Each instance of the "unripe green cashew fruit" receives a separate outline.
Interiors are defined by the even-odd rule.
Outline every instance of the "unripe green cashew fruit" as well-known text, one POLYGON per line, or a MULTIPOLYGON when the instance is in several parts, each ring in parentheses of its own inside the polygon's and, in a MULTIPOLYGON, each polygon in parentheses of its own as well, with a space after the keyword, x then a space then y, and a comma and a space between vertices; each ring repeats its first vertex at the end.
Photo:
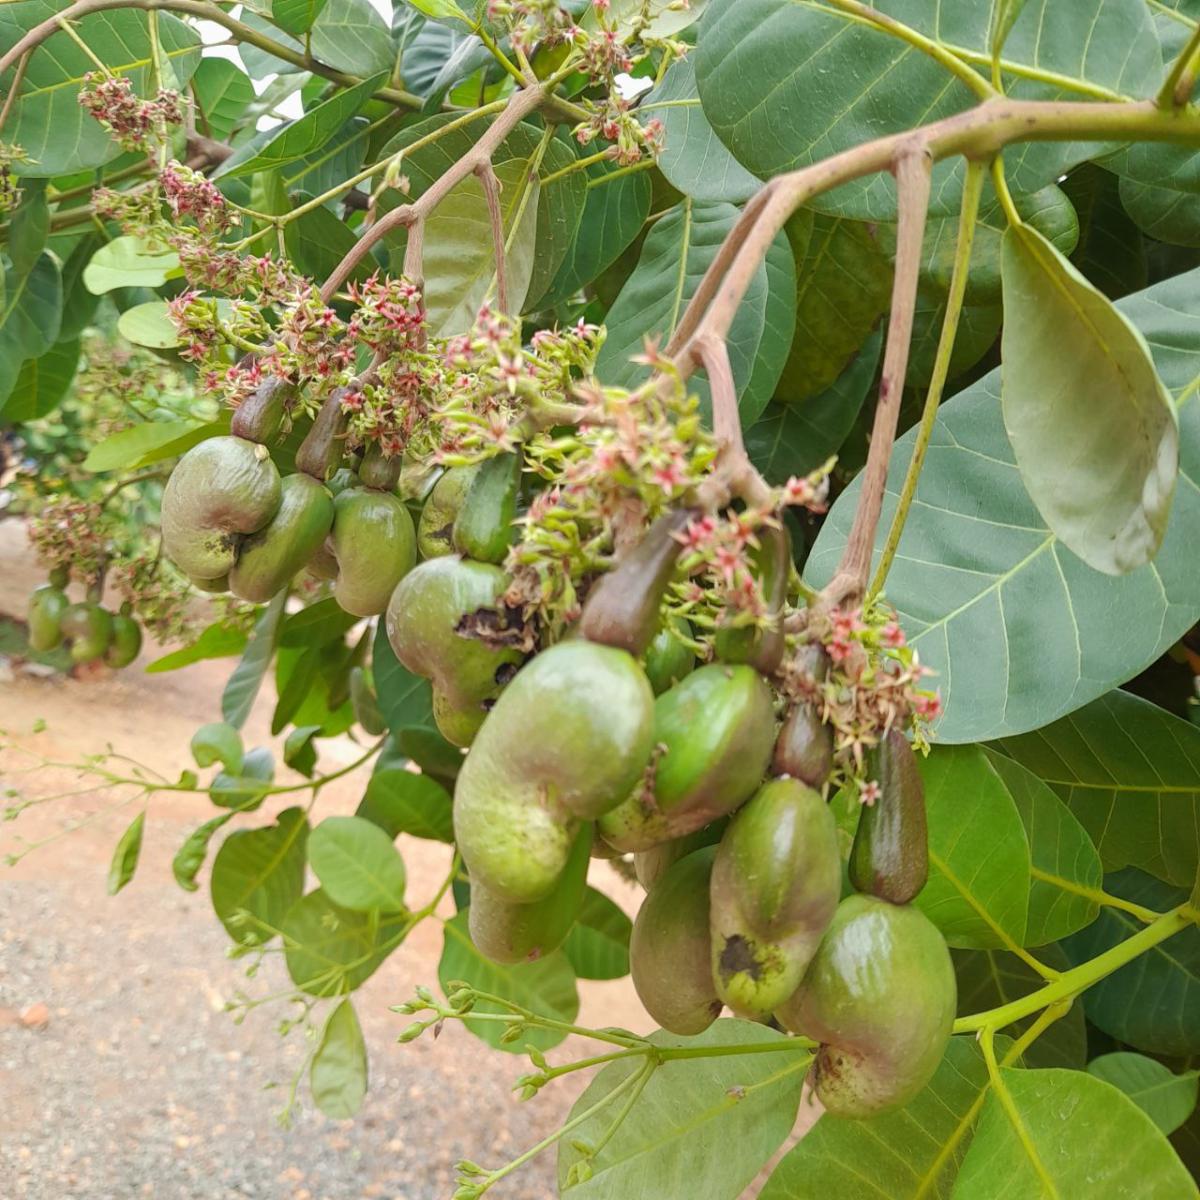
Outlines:
POLYGON ((810 1079, 827 1113, 852 1118, 870 1117, 903 1106, 927 1084, 941 1060, 952 1030, 956 1007, 956 980, 949 952, 939 931, 918 908, 893 905, 872 896, 851 895, 840 903, 829 928, 797 992, 776 1014, 784 1027, 822 1043, 810 1079))
POLYGON ((645 898, 634 922, 630 945, 631 976, 638 995, 648 1014, 665 1030, 683 1036, 698 1035, 711 1025, 723 1007, 712 978, 710 950, 710 878, 716 849, 708 846, 676 861, 645 898))
POLYGON ((264 446, 241 438, 226 436, 210 438, 189 450, 176 465, 165 488, 161 508, 161 527, 164 550, 174 563, 195 581, 216 580, 232 571, 243 537, 264 528, 279 509, 282 498, 280 475, 264 446))
POLYGON ((798 779, 814 788, 821 788, 830 776, 834 763, 834 741, 832 728, 824 723, 813 705, 805 700, 795 704, 785 719, 776 741, 772 761, 772 770, 775 775, 798 779))
POLYGON ((588 596, 579 624, 582 635, 592 641, 621 648, 636 656, 645 654, 660 627, 660 606, 683 546, 674 536, 685 527, 693 514, 686 510, 672 510, 660 516, 614 569, 597 582, 588 596))
POLYGON ((112 637, 113 619, 110 613, 94 601, 90 600, 70 605, 64 612, 61 621, 62 633, 69 645, 72 660, 77 663, 87 663, 102 658, 109 647, 112 637))
POLYGON ((752 568, 760 586, 767 609, 768 625, 725 626, 718 628, 714 641, 715 656, 721 661, 749 664, 768 676, 778 669, 786 647, 782 621, 791 566, 791 538, 783 525, 776 527, 765 527, 758 531, 759 547, 752 553, 752 568))
POLYGON ((60 564, 50 569, 49 574, 49 580, 50 586, 61 591, 67 587, 70 581, 70 572, 68 567, 60 564))
POLYGON ((361 486, 362 482, 357 472, 351 468, 343 466, 337 469, 326 482, 326 487, 335 498, 347 489, 361 486))
POLYGON ((653 743, 663 751, 654 763, 653 788, 641 787, 599 820, 600 833, 610 845, 623 851, 639 851, 692 832, 737 809, 757 789, 770 758, 776 732, 770 688, 760 675, 749 666, 716 663, 701 667, 655 700, 653 743))
POLYGON ((104 656, 107 665, 116 669, 124 668, 134 661, 140 652, 142 641, 142 631, 138 623, 128 612, 123 611, 112 616, 112 638, 104 656))
POLYGON ((342 461, 344 450, 344 440, 348 417, 342 406, 342 401, 349 389, 339 388, 327 397, 318 412, 311 427, 296 452, 295 465, 297 472, 304 473, 323 483, 337 471, 342 461))
POLYGON ((314 551, 330 531, 334 513, 333 499, 325 486, 307 474, 295 473, 282 480, 280 506, 268 524, 244 540, 229 576, 230 590, 241 599, 257 603, 266 602, 279 592, 310 559, 314 551))
POLYGON ((425 561, 408 573, 395 589, 387 608, 386 629, 393 651, 404 667, 433 681, 435 692, 435 715, 445 737, 459 745, 468 745, 486 716, 488 704, 498 696, 523 657, 514 648, 495 649, 478 640, 461 636, 456 630, 462 619, 479 610, 496 606, 508 585, 508 577, 496 566, 445 556, 425 561))
POLYGON ((915 754, 903 734, 892 728, 868 755, 867 777, 879 785, 880 793, 873 805, 863 805, 849 861, 849 878, 857 891, 871 894, 895 904, 907 904, 920 892, 928 877, 928 837, 923 784, 915 754))
POLYGON ((453 534, 455 522, 478 470, 477 466, 449 468, 435 483, 424 503, 418 523, 417 544, 422 559, 429 559, 454 553, 453 534))
POLYGON ((71 602, 61 588, 52 583, 36 588, 30 597, 28 616, 28 637, 30 646, 34 651, 43 652, 55 649, 63 640, 61 621, 71 602))
POLYGON ((337 602, 346 612, 363 617, 381 614, 386 608, 396 585, 416 564, 416 537, 412 519, 404 503, 392 493, 361 486, 345 490, 335 498, 331 543, 338 570, 334 593, 337 602))
MULTIPOLYGON (((660 695, 678 682, 696 668, 694 651, 664 625, 654 637, 645 653, 644 670, 655 694, 660 695)), ((690 624, 681 618, 675 618, 672 623, 683 637, 689 638, 693 635, 690 624)))
POLYGON ((513 904, 496 897, 479 881, 472 882, 468 921, 472 942, 483 955, 495 962, 505 964, 534 961, 552 952, 562 945, 574 924, 581 906, 585 890, 593 836, 593 824, 586 822, 581 825, 572 845, 566 865, 551 891, 542 899, 530 904, 513 904))
POLYGON ((280 431, 285 415, 296 398, 297 389, 289 380, 279 377, 268 377, 235 411, 231 419, 231 432, 233 436, 259 443, 266 443, 274 439, 280 431))
POLYGON ((327 535, 317 546, 314 550, 306 565, 306 569, 310 575, 319 580, 326 581, 336 580, 338 575, 338 563, 331 547, 331 538, 327 535))
POLYGON ((841 864, 835 818, 821 795, 798 780, 784 779, 767 782, 734 817, 719 846, 713 868, 711 896, 712 970, 719 997, 737 1013, 751 1018, 768 1016, 796 991, 837 908, 841 890, 841 864))
POLYGON ((648 849, 634 854, 633 858, 636 877, 644 890, 650 891, 674 863, 698 850, 708 846, 715 846, 720 842, 728 825, 728 818, 721 818, 683 837, 661 843, 648 849))
POLYGON ((371 444, 364 452, 358 473, 362 486, 387 492, 393 491, 399 481, 403 466, 403 457, 399 454, 387 456, 378 444, 371 444))
POLYGON ((455 519, 453 529, 453 547, 466 557, 479 561, 499 564, 503 562, 517 533, 514 523, 519 495, 523 460, 519 451, 499 455, 482 462, 473 478, 455 519))
POLYGON ((647 767, 654 743, 652 692, 635 660, 625 652, 577 639, 560 643, 529 661, 501 694, 479 732, 457 778, 454 802, 455 839, 473 878, 503 900, 528 904, 547 895, 563 873, 580 819, 590 821, 627 796, 647 767))

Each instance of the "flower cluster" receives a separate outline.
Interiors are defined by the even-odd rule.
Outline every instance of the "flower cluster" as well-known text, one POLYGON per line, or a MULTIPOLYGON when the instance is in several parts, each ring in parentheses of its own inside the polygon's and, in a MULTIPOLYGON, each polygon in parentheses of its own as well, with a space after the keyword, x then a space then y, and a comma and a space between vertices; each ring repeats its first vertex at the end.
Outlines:
POLYGON ((205 233, 221 235, 237 223, 237 219, 217 186, 202 174, 173 160, 160 171, 158 179, 162 194, 176 223, 188 217, 205 233))
POLYGON ((23 191, 17 181, 17 177, 12 168, 12 164, 29 161, 28 157, 21 147, 0 141, 0 216, 13 211, 19 206, 23 191))
POLYGON ((28 536, 41 563, 49 569, 61 566, 70 568, 77 577, 89 583, 96 581, 101 575, 109 558, 110 542, 114 532, 114 523, 101 504, 87 501, 68 494, 62 494, 46 501, 39 511, 31 515, 28 525, 28 536))
POLYGON ((153 98, 144 100, 137 95, 129 77, 90 71, 85 77, 79 93, 79 102, 114 138, 124 150, 135 151, 165 141, 170 127, 182 124, 183 110, 180 94, 172 90, 161 88, 153 98))
POLYGON ((654 118, 643 124, 637 120, 628 101, 619 96, 611 95, 600 102, 585 101, 584 106, 592 112, 589 120, 578 125, 573 131, 576 139, 581 145, 587 145, 598 138, 614 143, 613 156, 620 165, 628 165, 638 162, 644 155, 657 156, 664 147, 664 128, 661 121, 654 118))

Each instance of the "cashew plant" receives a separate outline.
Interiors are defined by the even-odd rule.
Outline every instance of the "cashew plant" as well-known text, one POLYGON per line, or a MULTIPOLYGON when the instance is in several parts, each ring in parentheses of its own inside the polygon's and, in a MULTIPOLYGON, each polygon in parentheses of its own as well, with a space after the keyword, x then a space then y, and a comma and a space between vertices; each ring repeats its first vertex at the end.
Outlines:
MULTIPOLYGON (((592 1077, 553 1135, 506 1163, 460 1162, 454 1200, 475 1200, 541 1152, 557 1157, 558 1194, 589 1200, 737 1200, 805 1115, 810 1126, 760 1184, 763 1200, 830 1197, 1184 1200, 1200 1164, 1200 730, 1195 725, 1200 526, 1200 3, 1190 0, 447 0, 83 0, 0 5, 1 425, 31 445, 115 372, 126 384, 62 497, 53 466, 27 482, 31 530, 52 580, 31 599, 30 643, 121 666, 139 655, 138 613, 166 592, 216 606, 209 624, 147 670, 240 654, 214 722, 195 733, 190 767, 172 784, 107 757, 83 765, 137 814, 113 855, 110 891, 132 878, 152 800, 206 792, 215 807, 173 861, 180 887, 207 890, 251 980, 268 976, 308 1054, 290 1090, 337 1118, 357 1112, 370 1082, 354 993, 422 921, 445 926, 437 988, 413 979, 403 1044, 451 1024, 533 1064, 516 1084, 522 1100, 581 1070, 592 1077), (629 975, 656 1033, 579 1026, 579 982, 629 975), (446 844, 447 874, 433 895, 410 896, 402 853, 414 837, 446 844), (239 732, 270 675, 287 774, 239 732), (355 771, 365 776, 355 816, 322 810, 325 785, 355 771), (136 584, 119 619, 99 606, 113 556, 136 584), (320 770, 322 740, 349 733, 364 749, 347 768, 320 770), (140 382, 167 371, 173 401, 139 405, 140 382), (139 537, 119 544, 122 519, 130 494, 140 497, 139 537), (593 1044, 584 1058, 550 1054, 569 1034, 593 1044), (636 920, 611 900, 638 891, 636 920)), ((268 1003, 248 982, 239 1013, 268 1003)))

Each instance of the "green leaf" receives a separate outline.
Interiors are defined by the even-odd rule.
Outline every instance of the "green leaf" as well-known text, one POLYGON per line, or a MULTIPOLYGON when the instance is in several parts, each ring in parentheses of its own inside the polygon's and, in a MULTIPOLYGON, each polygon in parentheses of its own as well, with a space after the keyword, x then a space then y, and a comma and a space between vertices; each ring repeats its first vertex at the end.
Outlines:
POLYGON ((315 1105, 325 1116, 335 1120, 353 1117, 358 1111, 368 1088, 368 1059, 362 1031, 351 1001, 347 999, 340 1002, 330 1015, 310 1067, 310 1086, 315 1105))
POLYGON ((280 626, 285 610, 287 594, 286 588, 276 596, 258 619, 242 659, 226 684, 221 699, 222 716, 229 723, 240 730, 250 712, 276 649, 280 626))
POLYGON ((782 485, 790 476, 807 474, 821 465, 838 451, 851 431, 874 380, 882 346, 882 335, 873 333, 842 375, 823 392, 798 403, 772 402, 746 433, 747 449, 754 464, 773 485, 782 485))
POLYGON ((993 0, 991 23, 989 35, 989 49, 994 56, 998 56, 1014 24, 1027 0, 993 0))
POLYGON ((217 774, 209 788, 209 795, 213 805, 232 808, 242 811, 252 811, 260 806, 274 779, 274 757, 269 747, 255 747, 245 754, 239 771, 235 773, 223 771, 217 774))
MULTIPOLYGON (((148 13, 129 8, 86 15, 72 23, 75 32, 87 51, 66 33, 54 33, 31 55, 4 132, 5 141, 22 146, 30 161, 16 166, 18 173, 51 178, 99 166, 121 155, 121 148, 79 103, 78 94, 84 75, 96 71, 96 58, 112 73, 129 78, 135 91, 142 96, 153 94, 148 13)), ((158 29, 165 67, 165 85, 182 91, 200 61, 200 38, 192 28, 167 12, 158 13, 158 29)), ((12 48, 25 32, 62 12, 60 0, 20 0, 0 5, 0 54, 12 48)), ((0 84, 0 94, 10 91, 12 72, 0 84)))
POLYGON ((111 896, 116 894, 130 882, 137 868, 143 837, 145 814, 144 809, 134 819, 123 833, 114 850, 109 869, 107 880, 107 893, 111 896))
POLYGON ((163 301, 150 301, 125 310, 118 319, 118 332, 128 341, 135 345, 156 349, 170 349, 179 345, 178 329, 170 318, 167 303, 163 301))
POLYGON ((892 1113, 870 1119, 849 1121, 822 1116, 778 1164, 761 1192, 758 1200, 863 1200, 869 1194, 887 1200, 929 1200, 948 1196, 957 1168, 969 1145, 973 1126, 988 1089, 988 1077, 982 1054, 972 1038, 954 1037, 930 1083, 909 1104, 892 1113))
POLYGON ((323 890, 317 889, 296 901, 284 919, 283 924, 286 963, 290 978, 299 989, 313 996, 334 996, 354 991, 373 974, 407 933, 407 914, 362 913, 343 908, 334 903, 323 890))
POLYGON ((62 300, 59 339, 64 341, 77 339, 93 318, 99 299, 81 285, 82 274, 96 249, 103 241, 98 233, 89 233, 79 237, 61 269, 62 300))
POLYGON ((91 449, 83 463, 84 469, 96 473, 132 468, 142 463, 146 455, 166 445, 173 444, 180 438, 201 427, 198 422, 187 420, 145 422, 110 435, 91 449))
POLYGON ((533 311, 542 306, 543 298, 579 235, 588 193, 588 176, 584 170, 568 170, 576 161, 576 149, 583 149, 564 131, 547 144, 539 172, 536 232, 534 239, 534 261, 522 311, 533 311), (566 174, 553 178, 556 173, 565 170, 566 174))
POLYGON ((1173 245, 1200 248, 1200 196, 1151 183, 1122 179, 1119 186, 1120 201, 1124 209, 1137 227, 1154 239, 1173 245))
POLYGON ((79 340, 58 341, 43 355, 28 359, 23 363, 7 398, 0 401, 0 424, 19 424, 35 420, 48 415, 56 409, 68 392, 78 370, 80 354, 79 340))
POLYGON ((334 903, 355 911, 399 912, 403 910, 406 875, 404 863, 388 835, 375 824, 356 816, 330 816, 314 828, 308 839, 308 861, 325 892, 334 903))
MULTIPOLYGON (((1025 996, 1044 986, 1045 981, 1037 971, 1014 954, 995 950, 957 950, 952 953, 958 985, 958 1013, 964 1016, 983 1012, 1025 996)), ((1087 1061, 1087 1035, 1083 1003, 1078 1001, 1033 1042, 1023 1055, 1023 1062, 1030 1067, 1058 1067, 1081 1070, 1087 1061)), ((1072 964, 1060 946, 1053 944, 1038 949, 1035 953, 1040 962, 1055 970, 1066 971, 1072 964)), ((1037 1017, 1030 1016, 1005 1028, 1014 1038, 1025 1033, 1037 1017)))
POLYGON ((339 70, 365 78, 379 72, 391 72, 394 52, 388 25, 369 0, 329 0, 311 28, 311 49, 314 57, 339 70))
POLYGON ((426 16, 436 20, 447 19, 458 19, 470 25, 474 24, 471 19, 453 0, 408 0, 411 6, 426 16))
MULTIPOLYGON (((944 324, 947 301, 944 293, 923 282, 918 287, 907 377, 908 387, 925 389, 932 379, 938 343, 944 324)), ((953 379, 975 365, 996 343, 1003 321, 1003 308, 999 303, 988 305, 965 305, 962 311, 950 363, 949 378, 953 379)))
POLYGON ((1094 1059, 1086 1066, 1089 1074, 1119 1089, 1147 1114, 1162 1133, 1169 1134, 1182 1125, 1196 1108, 1200 1082, 1194 1069, 1178 1076, 1161 1063, 1137 1053, 1115 1052, 1094 1059))
POLYGON ((1146 287, 1148 280, 1147 252, 1144 239, 1121 204, 1117 176, 1093 163, 1085 163, 1070 174, 1061 186, 1078 214, 1079 240, 1071 259, 1079 270, 1107 296, 1115 300, 1146 287))
POLYGON ((356 814, 379 827, 392 839, 402 833, 421 838, 449 843, 453 841, 452 800, 447 790, 432 778, 403 769, 379 769, 373 774, 356 814))
POLYGON ((629 945, 632 929, 631 919, 608 897, 590 886, 586 889, 578 917, 562 948, 579 978, 604 980, 621 978, 629 973, 629 945))
POLYGON ((864 223, 825 216, 803 208, 789 221, 785 231, 795 257, 797 286, 796 335, 778 387, 777 399, 793 405, 827 390, 845 373, 889 305, 893 270, 871 226, 864 223))
POLYGON ((999 742, 999 749, 1040 777, 1060 796, 1096 843, 1105 872, 1133 865, 1180 886, 1191 886, 1200 862, 1200 729, 1141 698, 1118 689, 1036 732, 999 742))
POLYGON ((194 760, 199 767, 206 768, 219 760, 230 775, 237 775, 241 772, 244 758, 244 749, 240 733, 230 725, 223 723, 208 723, 196 730, 191 739, 190 748, 194 760))
MULTIPOLYGON (((1192 925, 1109 975, 1084 993, 1084 1006, 1088 1019, 1111 1037, 1145 1052, 1173 1056, 1185 1056, 1200 1052, 1200 928, 1192 925)), ((1144 928, 1135 917, 1119 909, 1105 908, 1092 926, 1064 940, 1062 945, 1075 965, 1095 957, 1144 928)), ((1188 889, 1178 889, 1132 867, 1106 877, 1106 889, 1113 894, 1158 911, 1166 911, 1188 900, 1188 889)))
POLYGON ((319 645, 341 640, 359 619, 343 610, 334 598, 330 597, 307 606, 299 611, 285 616, 281 628, 279 645, 286 648, 303 648, 314 644, 319 645))
POLYGON ((83 282, 88 291, 98 295, 120 288, 143 287, 151 289, 162 285, 179 272, 180 267, 178 255, 173 249, 157 247, 131 235, 123 235, 112 240, 98 249, 83 272, 83 282))
MULTIPOLYGON (((1195 569, 1195 545, 1200 533, 1200 404, 1186 403, 1180 409, 1182 474, 1188 486, 1179 487, 1163 547, 1153 563, 1119 579, 1091 570, 1059 543, 1025 493, 999 412, 999 372, 994 372, 943 404, 934 426, 930 451, 885 591, 922 663, 937 672, 946 712, 936 727, 938 741, 960 742, 1008 737, 1048 724, 1138 674, 1200 618, 1200 576, 1195 569)), ((1188 272, 1119 303, 1152 348, 1161 377, 1176 396, 1187 390, 1198 370, 1194 348, 1200 333, 1200 272, 1188 272)), ((857 480, 835 502, 806 564, 806 581, 818 588, 829 579, 843 550, 860 487, 857 480)), ((900 439, 892 457, 877 545, 885 538, 912 452, 912 433, 900 439)))
POLYGON ((197 107, 197 122, 201 131, 216 139, 228 141, 255 97, 253 86, 248 76, 232 61, 211 57, 202 59, 192 79, 192 86, 197 107))
MULTIPOLYGON (((470 939, 467 926, 468 914, 465 908, 444 924, 444 945, 438 969, 439 980, 444 991, 449 994, 455 982, 460 981, 546 1017, 562 1022, 573 1022, 578 1013, 579 1003, 574 974, 566 956, 559 950, 533 962, 513 965, 496 964, 482 956, 470 939)), ((567 1034, 554 1029, 532 1028, 524 1030, 516 1041, 504 1042, 500 1040, 506 1026, 500 1022, 473 1022, 468 1019, 464 1022, 470 1031, 494 1048, 523 1054, 527 1045, 545 1051, 560 1043, 567 1034)), ((479 1000, 471 1011, 478 1013, 493 1013, 509 1011, 492 1002, 479 1000)))
POLYGON ((312 692, 320 677, 322 665, 322 646, 314 645, 293 653, 282 651, 276 659, 276 686, 278 697, 271 721, 271 734, 276 736, 291 722, 312 692))
POLYGON ((432 726, 432 687, 429 681, 408 671, 396 658, 386 634, 385 621, 377 624, 372 653, 372 667, 379 708, 390 730, 395 734, 407 728, 418 726, 432 726))
POLYGON ((50 217, 45 180, 35 179, 27 182, 22 188, 19 202, 12 214, 7 232, 7 249, 14 273, 18 276, 26 274, 31 269, 46 246, 50 217))
POLYGON ((304 882, 305 852, 308 825, 304 810, 291 807, 280 813, 275 825, 232 833, 225 840, 215 858, 210 885, 213 908, 233 940, 243 945, 259 945, 273 938, 301 894, 304 882))
POLYGON ((1005 234, 1003 256, 1004 305, 1002 401, 1005 425, 1025 487, 1044 518, 1064 544, 1093 568, 1116 576, 1150 562, 1162 544, 1178 473, 1179 431, 1172 399, 1157 374, 1145 339, 1130 321, 1031 227, 1019 226, 1005 234))
MULTIPOLYGON (((683 1038, 658 1030, 649 1040, 660 1047, 711 1047, 779 1042, 780 1052, 668 1060, 657 1067, 610 1138, 604 1140, 631 1089, 626 1089, 560 1141, 558 1155, 559 1192, 576 1200, 628 1200, 633 1196, 660 1197, 704 1196, 704 1200, 736 1200, 792 1129, 810 1056, 777 1032, 746 1020, 720 1019, 697 1037, 683 1038)), ((572 1107, 571 1119, 599 1103, 644 1065, 641 1058, 610 1063, 592 1081, 572 1107)))
POLYGON ((249 640, 243 630, 219 621, 207 626, 193 644, 164 655, 151 662, 146 668, 146 673, 162 673, 179 669, 204 660, 241 654, 249 640))
POLYGON ((0 400, 7 400, 20 374, 24 360, 42 356, 53 346, 58 337, 63 299, 61 276, 57 258, 45 251, 27 274, 14 278, 9 276, 0 307, 0 400))
POLYGON ((1012 1107, 1011 1116, 994 1091, 987 1100, 953 1191, 954 1200, 1016 1200, 1020 1198, 1128 1197, 1140 1200, 1179 1200, 1196 1195, 1195 1186, 1169 1144, 1145 1114, 1116 1088, 1079 1071, 1003 1069, 1000 1074, 1012 1107))
MULTIPOLYGON (((261 82, 271 76, 296 75, 304 68, 277 58, 272 54, 244 40, 238 44, 238 54, 251 78, 261 82)), ((270 38, 272 42, 282 45, 298 54, 304 54, 304 45, 300 40, 283 32, 248 6, 243 8, 239 19, 256 32, 270 38)), ((290 84, 280 87, 275 102, 297 90, 302 85, 297 81, 294 87, 290 84)), ((271 82, 278 84, 278 78, 271 82)))
POLYGON ((234 813, 229 812, 210 819, 199 826, 187 837, 174 857, 172 863, 172 871, 176 881, 183 890, 190 892, 199 890, 195 878, 206 858, 211 840, 215 833, 233 818, 234 813))
POLYGON ((463 761, 462 751, 446 740, 437 729, 410 725, 395 732, 395 743, 400 752, 419 766, 424 773, 452 788, 463 761))
POLYGON ((222 178, 238 178, 258 172, 276 169, 317 152, 354 116, 368 99, 387 80, 387 72, 381 72, 349 88, 338 92, 331 98, 315 107, 298 119, 281 127, 267 141, 245 157, 236 154, 222 165, 216 174, 222 178))
POLYGON ((950 946, 970 948, 999 948, 1024 944, 1030 888, 1030 853, 1021 819, 1006 786, 979 746, 938 746, 919 764, 924 782, 928 825, 930 868, 928 882, 913 902, 938 926, 950 946))
POLYGON ((314 740, 322 731, 320 726, 299 726, 291 730, 286 737, 283 754, 284 763, 311 780, 315 771, 318 755, 314 740))
POLYGON ((1031 887, 1024 945, 1039 946, 1050 943, 1093 922, 1100 908, 1094 897, 1102 887, 1102 868, 1099 856, 1086 830, 1054 792, 1036 774, 1001 753, 989 752, 988 760, 1008 790, 1023 823, 1031 854, 1031 887))
MULTIPOLYGON (((299 270, 315 278, 324 278, 330 275, 357 240, 350 228, 334 213, 324 207, 319 207, 288 223, 283 230, 287 255, 299 270)), ((355 282, 363 282, 373 270, 369 254, 356 265, 349 278, 355 282)))
POLYGON ((745 169, 717 138, 702 109, 696 85, 693 58, 689 55, 674 61, 660 84, 639 106, 638 112, 662 121, 665 143, 658 165, 664 176, 678 191, 696 200, 740 203, 749 199, 762 185, 762 180, 745 169))
POLYGON ((325 7, 328 0, 273 0, 271 11, 274 21, 283 29, 292 34, 302 34, 310 29, 325 7))

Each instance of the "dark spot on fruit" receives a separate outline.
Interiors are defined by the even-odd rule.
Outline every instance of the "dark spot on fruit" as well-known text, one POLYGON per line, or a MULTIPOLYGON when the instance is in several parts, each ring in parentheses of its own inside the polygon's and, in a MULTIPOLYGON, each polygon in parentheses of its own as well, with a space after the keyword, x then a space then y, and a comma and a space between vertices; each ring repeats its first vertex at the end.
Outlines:
POLYGON ((516 664, 510 663, 503 663, 497 669, 494 674, 494 680, 497 685, 503 687, 514 677, 518 669, 516 664))
POLYGON ((757 981, 762 975, 762 966, 754 955, 752 944, 740 935, 735 935, 726 939, 719 961, 719 968, 723 977, 727 979, 736 974, 742 973, 757 981))

